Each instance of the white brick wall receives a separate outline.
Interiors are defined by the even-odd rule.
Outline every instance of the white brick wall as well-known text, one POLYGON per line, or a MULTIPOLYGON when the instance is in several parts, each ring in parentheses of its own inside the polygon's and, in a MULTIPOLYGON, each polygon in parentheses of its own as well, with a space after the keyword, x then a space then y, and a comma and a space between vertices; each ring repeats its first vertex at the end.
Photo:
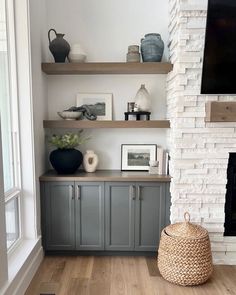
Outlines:
POLYGON ((236 264, 236 237, 224 237, 224 211, 226 187, 227 180, 226 176, 229 152, 236 152, 236 123, 205 123, 205 101, 236 101, 236 96, 208 96, 200 95, 201 76, 206 20, 207 0, 169 0, 170 23, 169 27, 170 37, 170 59, 174 66, 173 71, 167 76, 167 102, 168 116, 171 122, 171 128, 168 139, 171 157, 170 172, 172 177, 171 188, 172 201, 171 212, 171 222, 182 221, 184 212, 189 210, 192 221, 199 223, 208 229, 212 244, 214 263, 236 264))

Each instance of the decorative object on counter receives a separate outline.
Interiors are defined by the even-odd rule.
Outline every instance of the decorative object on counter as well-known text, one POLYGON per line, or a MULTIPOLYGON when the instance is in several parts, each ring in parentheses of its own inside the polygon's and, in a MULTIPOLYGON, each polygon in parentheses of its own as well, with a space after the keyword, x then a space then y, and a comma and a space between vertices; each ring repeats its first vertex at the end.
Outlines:
POLYGON ((80 44, 73 44, 71 47, 71 49, 69 53, 69 56, 68 57, 70 62, 73 63, 81 63, 85 62, 87 56, 85 52, 81 46, 80 44))
POLYGON ((157 160, 159 164, 158 167, 159 169, 158 174, 161 175, 163 174, 164 164, 164 149, 162 147, 158 146, 157 149, 157 160))
POLYGON ((157 160, 159 164, 158 169, 159 167, 159 171, 158 174, 161 175, 168 175, 169 171, 169 153, 161 147, 158 146, 157 149, 157 160))
POLYGON ((127 112, 134 112, 135 104, 135 102, 128 102, 127 105, 127 112))
POLYGON ((149 161, 149 174, 158 174, 159 170, 158 166, 159 164, 159 162, 157 161, 149 161))
POLYGON ((187 211, 184 215, 185 222, 181 222, 174 224, 168 226, 162 230, 160 243, 158 253, 158 266, 161 274, 166 280, 179 285, 188 286, 198 285, 207 281, 211 275, 213 271, 211 248, 209 236, 207 230, 199 225, 197 225, 190 223, 190 215, 187 211))
POLYGON ((82 113, 83 112, 75 111, 64 111, 60 112, 57 112, 57 113, 62 119, 67 120, 77 120, 81 117, 82 113))
POLYGON ((91 111, 93 113, 97 116, 97 120, 112 120, 112 94, 108 93, 78 93, 77 96, 77 106, 82 105, 86 105, 91 111))
POLYGON ((122 144, 121 147, 121 170, 124 171, 148 171, 149 169, 149 162, 152 161, 156 161, 156 155, 157 145, 155 144, 122 144))
POLYGON ((70 51, 70 46, 68 42, 63 38, 65 34, 59 33, 57 33, 55 29, 50 29, 48 32, 49 48, 55 60, 55 62, 62 63, 64 63, 70 51), (56 38, 51 41, 50 36, 50 34, 53 30, 54 34, 55 32, 56 38))
POLYGON ((80 130, 77 134, 71 133, 67 133, 63 135, 52 135, 51 139, 50 139, 49 143, 57 148, 50 153, 50 161, 53 167, 57 172, 59 174, 71 174, 75 173, 82 163, 83 159, 83 155, 80 151, 75 148, 84 143, 88 138, 84 139, 81 134, 82 134, 83 130, 80 130))
POLYGON ((140 57, 139 46, 137 45, 132 45, 128 46, 127 60, 127 62, 140 62, 140 57))
POLYGON ((149 112, 151 107, 151 98, 149 93, 145 87, 145 84, 142 84, 135 97, 135 108, 136 106, 139 110, 140 111, 145 111, 149 112))
POLYGON ((95 154, 93 150, 87 150, 85 154, 84 155, 83 162, 83 166, 85 171, 90 173, 91 172, 95 172, 98 165, 99 159, 98 161, 98 156, 95 154))
POLYGON ((129 119, 130 114, 132 116, 136 116, 136 121, 140 121, 141 117, 142 116, 146 116, 146 120, 150 120, 150 116, 151 112, 147 112, 139 111, 138 112, 134 111, 132 112, 124 112, 125 118, 126 121, 130 120, 129 119))
POLYGON ((148 33, 150 34, 146 34, 144 38, 141 39, 141 51, 143 62, 160 62, 162 59, 164 48, 164 43, 162 39, 161 40, 161 35, 156 33, 148 33))
POLYGON ((70 113, 74 112, 76 113, 81 112, 83 116, 84 117, 89 120, 95 120, 97 119, 97 115, 91 110, 89 106, 85 105, 84 105, 77 107, 73 106, 68 109, 63 111, 63 113, 67 113, 66 112, 70 113))
POLYGON ((169 166, 170 156, 168 152, 166 151, 164 151, 164 167, 162 175, 169 175, 169 166))

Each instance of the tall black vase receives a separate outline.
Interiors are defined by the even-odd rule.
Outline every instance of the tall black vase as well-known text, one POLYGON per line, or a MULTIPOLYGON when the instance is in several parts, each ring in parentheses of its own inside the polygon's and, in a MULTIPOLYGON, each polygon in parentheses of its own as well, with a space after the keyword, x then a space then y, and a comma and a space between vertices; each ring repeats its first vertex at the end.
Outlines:
POLYGON ((71 174, 75 173, 82 163, 83 159, 83 155, 79 150, 73 149, 59 149, 52 151, 50 154, 50 161, 53 167, 57 172, 59 174, 71 174))
POLYGON ((54 29, 50 29, 48 32, 49 46, 49 48, 55 60, 55 62, 62 63, 64 63, 66 59, 68 56, 70 50, 70 46, 68 42, 63 38, 65 34, 57 33, 54 29), (55 32, 56 38, 51 41, 50 34, 53 30, 54 34, 55 32))

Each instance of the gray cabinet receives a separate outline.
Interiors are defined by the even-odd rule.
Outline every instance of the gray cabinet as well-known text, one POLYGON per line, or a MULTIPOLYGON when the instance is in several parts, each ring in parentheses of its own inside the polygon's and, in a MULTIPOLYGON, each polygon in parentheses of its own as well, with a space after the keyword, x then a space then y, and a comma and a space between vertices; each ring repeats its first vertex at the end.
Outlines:
POLYGON ((104 183, 64 182, 44 182, 41 186, 41 205, 42 219, 43 245, 46 250, 104 250, 104 183))
POLYGON ((105 248, 106 250, 131 251, 157 251, 161 231, 168 222, 166 216, 169 197, 168 192, 169 184, 153 182, 133 183, 112 182, 112 183, 105 183, 105 199, 106 231, 105 248))
POLYGON ((127 182, 123 181, 107 182, 100 181, 96 182, 92 181, 87 182, 85 181, 78 182, 70 181, 45 181, 41 183, 41 204, 43 243, 44 249, 49 251, 58 250, 80 250, 137 251, 156 251, 159 243, 159 239, 162 228, 166 226, 169 222, 170 203, 169 184, 160 182, 127 182))
POLYGON ((156 251, 158 247, 160 234, 162 229, 165 225, 166 222, 165 217, 166 195, 166 185, 159 183, 140 183, 136 185, 137 194, 135 206, 135 251, 156 251))
POLYGON ((45 183, 42 187, 43 192, 41 200, 42 219, 43 241, 44 246, 46 250, 73 250, 75 247, 75 233, 74 222, 75 218, 74 195, 74 182, 52 182, 48 183, 45 183))
POLYGON ((134 183, 118 182, 111 183, 105 183, 105 206, 106 218, 105 225, 106 223, 105 250, 124 250, 128 251, 134 249, 134 212, 135 192, 135 188, 134 183))
POLYGON ((104 250, 104 184, 100 182, 75 182, 75 195, 76 209, 75 213, 76 237, 76 250, 104 250))

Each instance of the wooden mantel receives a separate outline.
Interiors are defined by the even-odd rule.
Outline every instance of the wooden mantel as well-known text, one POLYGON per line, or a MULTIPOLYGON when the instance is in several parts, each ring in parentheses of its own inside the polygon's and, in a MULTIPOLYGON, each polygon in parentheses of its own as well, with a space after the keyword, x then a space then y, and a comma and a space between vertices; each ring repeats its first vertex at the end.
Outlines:
POLYGON ((236 101, 223 102, 213 101, 211 102, 207 102, 206 105, 206 114, 205 121, 208 122, 236 122, 236 101))

